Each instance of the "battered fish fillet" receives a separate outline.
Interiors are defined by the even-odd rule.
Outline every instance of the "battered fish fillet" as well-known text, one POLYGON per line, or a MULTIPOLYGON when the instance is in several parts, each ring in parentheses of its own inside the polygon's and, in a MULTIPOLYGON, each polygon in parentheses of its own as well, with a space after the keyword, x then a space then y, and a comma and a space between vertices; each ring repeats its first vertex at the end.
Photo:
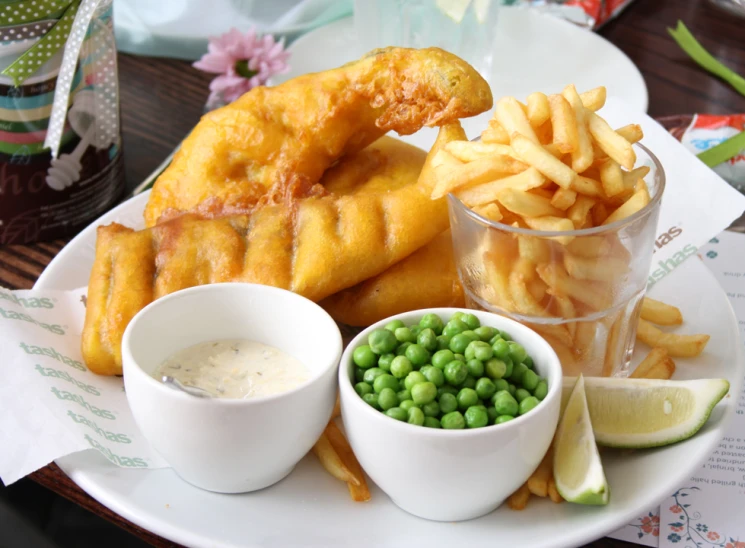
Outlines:
POLYGON ((154 226, 165 212, 170 219, 176 214, 202 207, 215 216, 249 212, 268 188, 297 177, 312 185, 320 180, 325 170, 340 158, 361 150, 392 129, 403 135, 414 133, 423 126, 442 125, 486 111, 493 105, 489 86, 472 67, 458 57, 437 48, 419 49, 387 48, 373 51, 359 60, 333 70, 298 77, 278 86, 255 88, 230 105, 205 115, 182 145, 168 169, 156 181, 145 214, 146 227, 154 226))
POLYGON ((336 321, 354 326, 367 326, 393 315, 419 309, 441 307, 465 307, 463 290, 458 277, 453 252, 451 234, 449 230, 439 235, 429 243, 406 258, 380 274, 361 283, 328 297, 319 303, 336 321))
MULTIPOLYGON (((121 338, 130 319, 142 308, 159 297, 191 286, 230 281, 254 282, 290 289, 313 300, 319 300, 380 273, 421 247, 448 227, 446 201, 430 199, 433 182, 430 163, 433 154, 428 155, 416 180, 425 153, 414 147, 386 138, 352 157, 346 158, 323 177, 331 194, 262 205, 251 214, 206 220, 195 214, 185 214, 149 229, 137 231, 115 224, 98 228, 96 256, 89 283, 86 318, 82 339, 82 355, 93 372, 106 375, 121 374, 121 338), (364 177, 365 183, 353 183, 357 177, 364 177)), ((439 143, 444 135, 463 134, 459 124, 441 127, 439 143)))

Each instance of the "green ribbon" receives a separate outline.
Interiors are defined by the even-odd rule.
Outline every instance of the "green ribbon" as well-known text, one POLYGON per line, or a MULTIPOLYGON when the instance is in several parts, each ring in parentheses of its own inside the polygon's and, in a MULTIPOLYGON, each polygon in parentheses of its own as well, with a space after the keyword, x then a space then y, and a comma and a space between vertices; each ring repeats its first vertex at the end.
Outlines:
POLYGON ((6 4, 0 7, 0 26, 4 26, 24 24, 46 19, 69 6, 74 0, 22 0, 15 2, 6 4))
POLYGON ((697 155, 700 160, 704 162, 707 166, 712 168, 725 162, 739 154, 740 152, 745 151, 745 131, 744 131, 697 155))
POLYGON ((80 5, 81 0, 75 0, 71 2, 64 0, 49 0, 42 4, 41 0, 23 0, 19 3, 5 5, 5 9, 0 9, 0 25, 29 22, 42 19, 52 13, 66 7, 63 15, 58 21, 43 37, 5 69, 2 74, 12 78, 15 86, 19 86, 60 50, 64 47, 71 30, 72 25, 80 5), (28 11, 28 17, 33 17, 33 19, 18 20, 17 18, 26 16, 20 15, 32 7, 39 7, 39 11, 28 11), (32 2, 40 4, 42 6, 32 6, 32 2), (13 8, 12 11, 6 8, 13 8))

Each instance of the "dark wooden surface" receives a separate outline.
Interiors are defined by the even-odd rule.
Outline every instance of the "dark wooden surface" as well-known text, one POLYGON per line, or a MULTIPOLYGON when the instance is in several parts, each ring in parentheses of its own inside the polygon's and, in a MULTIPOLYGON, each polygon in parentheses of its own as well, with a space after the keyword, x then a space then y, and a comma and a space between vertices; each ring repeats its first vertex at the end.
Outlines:
MULTIPOLYGON (((740 74, 745 74, 745 19, 734 18, 709 5, 706 0, 637 0, 619 17, 599 32, 624 51, 639 67, 647 83, 650 95, 649 114, 655 117, 694 112, 721 113, 745 112, 745 98, 716 78, 702 71, 682 53, 668 35, 666 29, 681 19, 710 52, 740 74)), ((143 58, 119 54, 121 106, 127 185, 130 191, 160 164, 200 118, 208 92, 209 76, 194 69, 186 62, 164 59, 143 58)), ((28 246, 0 246, 0 286, 19 289, 29 289, 45 267, 66 242, 56 241, 28 246)), ((32 478, 39 483, 125 529, 155 546, 176 546, 130 523, 96 502, 70 481, 56 465, 50 465, 33 474, 32 478)), ((600 539, 590 546, 607 548, 633 545, 610 539, 600 539)))

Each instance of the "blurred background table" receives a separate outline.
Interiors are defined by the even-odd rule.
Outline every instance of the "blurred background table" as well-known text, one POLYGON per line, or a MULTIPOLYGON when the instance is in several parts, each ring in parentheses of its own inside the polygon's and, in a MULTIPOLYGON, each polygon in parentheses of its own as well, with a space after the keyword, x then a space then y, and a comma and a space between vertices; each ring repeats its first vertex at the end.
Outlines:
MULTIPOLYGON (((619 17, 598 32, 625 52, 640 69, 649 89, 649 115, 658 117, 697 112, 720 114, 745 112, 745 97, 695 65, 670 38, 666 29, 681 19, 712 54, 740 74, 745 74, 745 40, 742 35, 745 22, 714 7, 706 0, 637 0, 619 17)), ((146 58, 119 54, 119 68, 124 155, 128 193, 154 170, 195 125, 201 115, 208 92, 209 75, 198 71, 185 62, 168 59, 146 58)), ((156 546, 176 546, 136 526, 99 504, 80 489, 55 465, 50 465, 31 475, 32 480, 129 532, 110 546, 141 546, 144 542, 156 546)), ((18 289, 30 289, 44 268, 67 242, 59 240, 28 246, 0 246, 0 286, 18 289)), ((49 546, 99 546, 101 541, 111 540, 111 532, 102 523, 78 527, 79 539, 55 538, 49 546)), ((43 490, 25 480, 9 488, 0 489, 0 496, 16 507, 42 504, 43 490)), ((610 539, 600 539, 589 546, 607 548, 634 545, 610 539)), ((19 518, 32 528, 45 530, 44 519, 19 518)), ((38 507, 25 512, 36 510, 37 517, 44 513, 38 507)), ((0 524, 7 514, 0 513, 0 524)))

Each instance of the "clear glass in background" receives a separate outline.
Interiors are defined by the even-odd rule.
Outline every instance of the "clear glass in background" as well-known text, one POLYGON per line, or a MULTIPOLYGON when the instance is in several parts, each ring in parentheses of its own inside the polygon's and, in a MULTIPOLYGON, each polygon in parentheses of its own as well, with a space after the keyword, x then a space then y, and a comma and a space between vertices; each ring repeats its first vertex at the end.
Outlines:
POLYGON ((453 53, 466 60, 488 80, 491 74, 493 61, 498 9, 505 0, 474 0, 467 2, 448 0, 354 0, 354 19, 357 38, 366 51, 385 45, 418 48, 435 46, 453 53))
POLYGON ((557 352, 566 375, 609 376, 627 376, 634 346, 641 301, 646 288, 654 249, 661 198, 665 187, 665 172, 656 157, 646 148, 638 144, 634 146, 637 156, 637 166, 648 165, 651 171, 645 178, 651 198, 647 206, 633 215, 609 225, 566 232, 544 232, 492 222, 471 211, 453 195, 449 195, 450 220, 456 264, 468 307, 490 311, 510 317, 527 325, 542 334, 557 352))
POLYGON ((711 3, 731 13, 745 18, 745 0, 710 0, 711 3))

